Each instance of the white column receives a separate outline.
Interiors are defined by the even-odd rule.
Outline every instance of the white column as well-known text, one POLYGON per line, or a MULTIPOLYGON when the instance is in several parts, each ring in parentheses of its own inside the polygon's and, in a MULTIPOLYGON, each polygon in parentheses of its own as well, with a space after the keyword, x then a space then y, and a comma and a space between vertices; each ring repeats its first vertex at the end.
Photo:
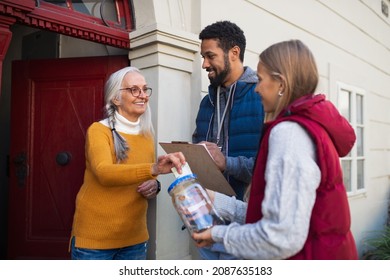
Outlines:
MULTIPOLYGON (((153 94, 150 102, 152 110, 153 122, 156 132, 156 139, 157 155, 165 154, 158 142, 169 142, 174 140, 191 141, 191 136, 195 126, 195 115, 199 106, 200 80, 199 73, 200 69, 199 60, 196 56, 199 51, 199 41, 196 34, 186 32, 162 25, 153 24, 130 33, 130 43, 131 49, 129 56, 131 65, 139 68, 145 76, 148 84, 153 88, 153 94), (193 75, 194 68, 198 74, 193 75)), ((154 259, 191 259, 190 247, 191 241, 188 232, 181 230, 182 224, 174 209, 167 191, 168 187, 175 179, 173 174, 159 176, 159 180, 162 184, 162 190, 156 201, 150 203, 148 219, 151 238, 151 243, 155 241, 150 248, 148 257, 154 259)))

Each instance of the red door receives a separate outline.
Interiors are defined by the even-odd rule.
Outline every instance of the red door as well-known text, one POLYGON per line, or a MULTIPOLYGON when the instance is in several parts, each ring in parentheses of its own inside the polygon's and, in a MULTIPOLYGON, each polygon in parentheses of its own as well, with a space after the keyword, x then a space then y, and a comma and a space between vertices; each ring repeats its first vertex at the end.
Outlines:
POLYGON ((68 246, 74 210, 75 197, 82 183, 85 165, 84 144, 86 130, 91 123, 103 117, 103 88, 107 76, 116 70, 128 65, 128 57, 100 57, 45 60, 15 61, 12 66, 11 132, 9 209, 8 228, 8 259, 69 259, 68 246))

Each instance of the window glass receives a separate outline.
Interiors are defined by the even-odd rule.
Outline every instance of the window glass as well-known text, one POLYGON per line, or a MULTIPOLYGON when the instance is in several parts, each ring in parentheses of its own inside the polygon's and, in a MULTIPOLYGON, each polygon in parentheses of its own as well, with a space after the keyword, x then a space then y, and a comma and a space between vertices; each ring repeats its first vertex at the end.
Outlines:
POLYGON ((349 91, 342 89, 339 91, 338 102, 338 108, 342 116, 343 115, 350 123, 351 121, 351 94, 349 91))
POLYGON ((363 132, 363 128, 361 127, 357 127, 356 132, 357 141, 356 139, 357 151, 357 156, 360 157, 364 156, 364 148, 363 144, 364 144, 363 132))
POLYGON ((65 7, 67 6, 66 2, 68 1, 64 0, 42 0, 45 2, 52 3, 59 6, 63 6, 65 7))
POLYGON ((364 189, 364 160, 358 160, 357 163, 357 190, 364 189))
POLYGON ((84 14, 102 19, 103 21, 110 20, 108 21, 118 22, 117 14, 116 9, 115 0, 107 0, 103 1, 99 0, 67 0, 69 1, 63 0, 43 0, 46 2, 54 4, 62 7, 66 7, 70 10, 76 11, 84 14))
POLYGON ((351 179, 351 160, 343 160, 341 161, 343 173, 343 179, 345 187, 347 192, 349 192, 352 190, 351 179))
POLYGON ((357 111, 356 116, 357 120, 357 124, 363 124, 363 96, 359 94, 357 94, 356 101, 356 109, 357 111))

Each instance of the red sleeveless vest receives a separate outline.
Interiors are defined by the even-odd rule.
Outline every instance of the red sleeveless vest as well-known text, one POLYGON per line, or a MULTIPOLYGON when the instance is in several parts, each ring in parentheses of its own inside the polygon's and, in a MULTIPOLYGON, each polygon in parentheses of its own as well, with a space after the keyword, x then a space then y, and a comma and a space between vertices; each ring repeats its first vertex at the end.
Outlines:
POLYGON ((327 132, 317 123, 307 118, 296 115, 290 115, 274 121, 267 124, 265 128, 254 170, 247 212, 246 223, 252 223, 256 222, 262 218, 261 205, 264 198, 265 184, 264 175, 268 152, 268 143, 271 130, 273 127, 282 121, 292 121, 296 122, 306 129, 311 136, 317 148, 317 163, 321 171, 321 181, 316 193, 316 200, 312 212, 308 236, 303 248, 299 253, 289 259, 358 259, 355 241, 350 230, 350 211, 345 188, 343 183, 342 172, 337 151, 327 132))

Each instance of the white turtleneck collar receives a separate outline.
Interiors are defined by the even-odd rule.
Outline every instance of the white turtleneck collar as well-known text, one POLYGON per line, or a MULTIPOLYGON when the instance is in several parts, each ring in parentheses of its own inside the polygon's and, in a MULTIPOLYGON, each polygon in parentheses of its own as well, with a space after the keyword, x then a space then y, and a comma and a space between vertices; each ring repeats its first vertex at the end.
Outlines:
MULTIPOLYGON (((128 120, 117 112, 115 112, 115 120, 116 118, 115 129, 119 132, 121 132, 127 134, 140 134, 141 128, 140 123, 140 119, 138 118, 137 122, 132 122, 128 120)), ((107 118, 99 122, 108 127, 109 127, 108 118, 107 118)))

